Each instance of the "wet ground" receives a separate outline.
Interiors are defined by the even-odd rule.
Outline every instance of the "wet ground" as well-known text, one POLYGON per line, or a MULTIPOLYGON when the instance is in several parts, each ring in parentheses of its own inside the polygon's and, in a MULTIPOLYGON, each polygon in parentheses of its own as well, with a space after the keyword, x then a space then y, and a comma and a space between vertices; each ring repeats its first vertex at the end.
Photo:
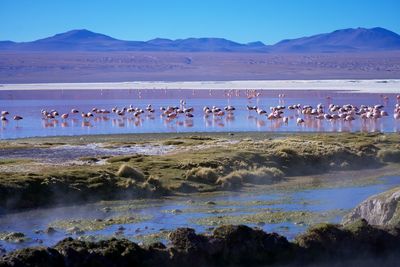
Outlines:
POLYGON ((363 200, 370 196, 384 191, 400 183, 400 176, 388 176, 377 179, 377 183, 356 186, 338 187, 298 190, 272 191, 261 187, 250 192, 224 193, 215 193, 208 195, 193 195, 189 197, 175 197, 163 200, 157 199, 122 201, 105 201, 92 204, 59 208, 39 209, 10 214, 4 214, 0 216, 0 237, 10 232, 21 232, 25 234, 24 242, 14 242, 0 241, 0 246, 7 251, 29 246, 40 245, 49 246, 66 237, 70 236, 83 239, 94 240, 108 238, 115 236, 127 238, 137 242, 165 241, 169 231, 178 227, 190 227, 195 229, 199 232, 209 232, 215 226, 228 223, 237 224, 242 223, 252 226, 257 226, 269 232, 273 231, 284 235, 291 239, 306 229, 309 225, 319 222, 328 222, 339 223, 343 215, 363 200), (54 227, 57 232, 49 233, 44 232, 49 226, 54 227))
POLYGON ((152 145, 148 144, 144 145, 132 145, 112 148, 105 147, 100 144, 92 143, 94 144, 80 145, 58 145, 50 147, 35 147, 0 150, 0 159, 33 159, 38 162, 45 163, 61 164, 71 162, 78 161, 83 158, 98 157, 104 157, 120 155, 130 155, 134 154, 153 155, 160 155, 172 152, 176 149, 174 145, 152 145))
POLYGON ((394 107, 397 102, 395 94, 361 93, 334 91, 295 91, 259 90, 260 95, 249 99, 245 90, 227 91, 223 90, 109 90, 79 90, 14 91, 0 91, 0 110, 7 110, 10 114, 7 122, 2 121, 0 129, 0 139, 5 139, 40 136, 84 135, 99 134, 181 132, 237 132, 241 131, 282 132, 398 132, 400 128, 400 120, 392 118, 394 107), (320 103, 326 107, 330 104, 344 105, 348 104, 359 105, 382 105, 389 115, 379 119, 366 121, 359 118, 353 121, 336 120, 336 121, 319 120, 311 116, 306 116, 296 111, 285 110, 284 115, 289 117, 289 124, 284 124, 282 120, 268 120, 265 114, 259 115, 254 111, 247 111, 246 106, 257 106, 269 112, 271 106, 283 105, 287 106, 297 104, 315 106, 320 103), (94 108, 110 110, 115 107, 120 109, 131 106, 145 109, 149 103, 155 110, 154 114, 147 112, 136 117, 131 112, 122 117, 115 114, 95 114, 94 118, 82 119, 80 114, 75 114, 64 120, 59 117, 52 119, 42 119, 41 110, 57 110, 60 114, 69 112, 73 107, 81 112, 89 112, 94 108), (188 117, 182 114, 172 120, 162 115, 159 108, 169 106, 180 106, 180 100, 186 100, 186 107, 194 107, 193 117, 188 117), (204 106, 223 108, 228 105, 232 105, 236 108, 234 112, 220 116, 204 116, 203 110, 204 106), (23 120, 17 122, 12 119, 14 115, 22 116, 23 120), (299 126, 295 120, 300 117, 306 121, 299 126), (279 97, 283 92, 285 97, 279 97))

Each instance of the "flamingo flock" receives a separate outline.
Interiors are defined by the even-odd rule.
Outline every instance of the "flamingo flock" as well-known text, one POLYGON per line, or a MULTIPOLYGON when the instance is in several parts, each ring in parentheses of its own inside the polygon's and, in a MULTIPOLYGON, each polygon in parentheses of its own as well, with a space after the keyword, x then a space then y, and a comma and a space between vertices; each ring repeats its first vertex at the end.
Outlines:
MULTIPOLYGON (((349 104, 341 105, 331 104, 327 107, 320 103, 314 107, 310 105, 303 105, 299 104, 289 105, 288 107, 281 105, 270 107, 270 111, 269 113, 264 109, 260 107, 247 105, 247 111, 254 111, 259 115, 265 115, 268 120, 281 120, 287 125, 289 121, 289 117, 283 115, 285 110, 297 112, 297 116, 302 115, 304 118, 298 117, 296 119, 296 123, 301 124, 305 122, 305 120, 309 119, 326 120, 332 122, 339 120, 346 121, 352 121, 358 118, 362 119, 364 122, 370 120, 376 120, 390 115, 384 110, 384 106, 379 104, 373 106, 363 105, 357 106, 349 104)), ((400 119, 400 104, 396 103, 394 111, 394 119, 400 119)), ((400 95, 398 95, 396 100, 400 101, 400 95)), ((278 96, 282 98, 282 95, 278 96)))
MULTIPOLYGON (((315 106, 309 105, 294 104, 287 106, 282 105, 272 106, 269 109, 254 105, 254 106, 247 105, 246 108, 249 112, 254 112, 260 116, 264 116, 269 120, 282 120, 284 124, 289 124, 290 115, 297 114, 296 123, 301 124, 310 119, 333 121, 341 120, 344 121, 352 121, 358 118, 364 120, 376 120, 389 115, 384 109, 383 105, 379 104, 371 106, 365 105, 358 106, 350 104, 341 105, 331 104, 325 107, 322 103, 315 106), (285 115, 285 111, 290 113, 285 115)), ((146 113, 155 113, 155 110, 150 103, 145 109, 131 105, 121 108, 115 107, 110 110, 95 108, 88 112, 80 112, 76 109, 72 109, 70 113, 65 113, 60 116, 64 120, 68 119, 70 114, 76 114, 81 113, 81 116, 85 121, 97 115, 115 114, 120 117, 124 117, 130 114, 137 118, 146 113)), ((194 107, 186 107, 186 101, 181 100, 179 105, 175 106, 159 106, 160 116, 165 117, 171 120, 181 117, 194 118, 194 107)), ((210 106, 203 106, 203 114, 206 118, 210 116, 219 117, 223 117, 226 115, 232 115, 236 108, 230 104, 224 107, 210 106)), ((42 115, 44 119, 53 119, 61 115, 55 110, 42 110, 42 115)), ((394 119, 400 119, 400 104, 396 104, 394 111, 394 119)), ((280 94, 278 98, 283 98, 285 94, 280 94)), ((400 101, 400 95, 396 97, 400 101)))
MULTIPOLYGON (((252 117, 252 113, 258 118, 264 118, 268 121, 280 121, 279 125, 288 125, 290 120, 294 120, 297 125, 302 125, 311 121, 327 121, 333 123, 337 121, 349 122, 360 119, 362 123, 374 122, 389 115, 383 104, 369 105, 358 105, 350 104, 340 105, 331 103, 332 97, 327 98, 329 104, 325 105, 321 103, 314 106, 310 105, 298 104, 284 105, 285 94, 279 94, 278 97, 280 105, 267 107, 260 105, 247 105, 243 108, 239 107, 239 110, 247 110, 252 117)), ((45 109, 41 109, 41 118, 46 121, 60 119, 65 123, 70 119, 77 120, 80 114, 82 122, 86 124, 90 122, 92 118, 108 118, 108 116, 114 116, 117 118, 135 118, 139 119, 143 116, 150 116, 157 113, 152 104, 149 104, 144 108, 132 105, 120 107, 114 107, 110 109, 95 107, 87 111, 81 111, 76 108, 72 108, 69 112, 62 113, 54 109, 49 110, 45 109)), ((180 100, 178 105, 164 106, 159 106, 159 115, 168 122, 181 118, 191 119, 195 117, 195 108, 187 105, 185 100, 180 100)), ((226 117, 227 120, 232 119, 237 108, 229 104, 228 105, 219 107, 215 105, 205 106, 200 113, 206 119, 211 117, 217 120, 226 117)), ((400 95, 396 95, 397 102, 393 112, 393 116, 396 120, 400 119, 400 95)), ((262 94, 254 90, 247 90, 246 95, 250 103, 252 98, 257 98, 262 94)), ((3 123, 7 123, 11 114, 7 111, 2 111, 0 119, 3 123)), ((13 119, 17 123, 24 118, 14 114, 13 119)), ((388 97, 384 97, 386 102, 388 97)))

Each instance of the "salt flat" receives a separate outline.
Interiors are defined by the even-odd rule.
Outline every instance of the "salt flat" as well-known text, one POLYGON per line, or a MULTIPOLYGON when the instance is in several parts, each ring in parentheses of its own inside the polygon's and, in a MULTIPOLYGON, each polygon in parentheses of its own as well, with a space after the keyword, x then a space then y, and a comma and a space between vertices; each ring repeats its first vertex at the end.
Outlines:
POLYGON ((90 83, 40 83, 18 84, 0 84, 0 90, 93 90, 111 90, 116 89, 120 90, 129 89, 183 89, 187 90, 198 89, 202 90, 229 89, 253 89, 276 90, 340 90, 352 92, 369 93, 400 93, 400 79, 387 79, 383 80, 371 79, 369 80, 251 80, 229 81, 176 81, 172 82, 164 81, 149 81, 127 82, 112 82, 90 83))

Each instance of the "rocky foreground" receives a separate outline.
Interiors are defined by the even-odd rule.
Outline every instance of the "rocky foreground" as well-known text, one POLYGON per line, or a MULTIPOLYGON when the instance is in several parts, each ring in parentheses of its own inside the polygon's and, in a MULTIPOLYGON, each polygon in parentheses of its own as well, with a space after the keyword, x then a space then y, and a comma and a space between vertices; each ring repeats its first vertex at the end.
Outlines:
POLYGON ((113 239, 105 241, 95 242, 81 241, 68 238, 60 242, 52 248, 38 247, 22 249, 12 252, 0 259, 0 266, 58 266, 62 267, 95 266, 99 267, 120 266, 242 266, 374 266, 395 266, 400 258, 400 227, 388 227, 382 228, 369 225, 365 220, 359 220, 345 226, 326 224, 322 224, 312 227, 304 234, 297 237, 295 241, 289 242, 286 238, 275 233, 269 233, 242 225, 236 226, 223 226, 216 228, 211 235, 196 234, 194 230, 189 228, 179 228, 169 235, 170 243, 167 247, 161 243, 154 243, 148 246, 142 246, 125 239, 113 239))

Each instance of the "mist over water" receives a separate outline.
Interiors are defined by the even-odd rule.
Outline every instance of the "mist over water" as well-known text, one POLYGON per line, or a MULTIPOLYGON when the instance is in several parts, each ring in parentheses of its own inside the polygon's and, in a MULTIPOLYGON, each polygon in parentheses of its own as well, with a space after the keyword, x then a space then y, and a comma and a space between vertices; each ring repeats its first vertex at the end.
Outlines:
MULTIPOLYGON (((387 176, 379 179, 377 184, 334 188, 313 189, 283 192, 278 191, 266 193, 262 190, 251 192, 238 192, 226 194, 217 194, 210 196, 202 196, 180 197, 169 199, 146 199, 147 206, 134 208, 132 203, 132 209, 119 211, 118 207, 129 205, 130 201, 109 201, 65 207, 44 208, 8 214, 0 214, 0 232, 23 232, 29 240, 19 243, 0 241, 0 245, 8 251, 28 246, 39 245, 52 246, 62 239, 70 236, 78 238, 80 234, 71 234, 60 228, 53 235, 42 232, 35 233, 35 230, 44 230, 52 223, 58 220, 97 219, 105 220, 119 215, 138 216, 149 216, 149 218, 141 222, 125 224, 115 224, 100 230, 86 231, 84 235, 104 239, 114 236, 120 226, 125 228, 123 236, 136 242, 143 241, 137 236, 155 233, 165 230, 173 230, 179 227, 188 227, 193 228, 198 232, 207 232, 213 224, 206 225, 198 223, 197 219, 210 218, 216 219, 220 216, 240 216, 258 213, 264 209, 294 211, 314 212, 322 214, 336 210, 347 212, 363 200, 370 196, 387 190, 397 185, 400 181, 400 176, 387 176), (112 207, 114 211, 104 212, 104 207, 112 207), (213 201, 216 205, 204 205, 208 201, 213 201), (173 210, 181 210, 183 213, 174 213, 173 210), (221 213, 214 213, 215 210, 224 211, 221 213), (254 206, 248 203, 258 203, 254 206)), ((288 220, 283 222, 267 223, 260 225, 253 223, 247 223, 251 226, 257 226, 268 232, 277 232, 291 239, 308 229, 308 225, 288 220)), ((328 221, 332 223, 340 223, 342 217, 338 215, 325 218, 321 217, 322 221, 328 221)))
POLYGON ((129 90, 67 90, 25 91, 0 91, 0 110, 6 110, 10 112, 9 120, 0 124, 0 138, 5 139, 40 136, 79 135, 96 134, 139 133, 172 132, 199 132, 252 131, 313 132, 398 132, 400 128, 400 121, 393 118, 394 107, 397 102, 395 94, 363 93, 356 93, 336 91, 297 91, 259 90, 260 96, 249 99, 245 90, 159 90, 144 90, 133 89, 129 90), (289 117, 289 123, 285 125, 281 119, 268 120, 265 114, 260 116, 255 112, 246 110, 246 105, 259 107, 269 112, 272 106, 282 105, 286 106, 296 104, 317 106, 320 102, 327 109, 329 104, 341 105, 350 104, 358 106, 363 105, 383 105, 389 116, 374 120, 364 121, 358 117, 353 121, 335 120, 337 121, 317 120, 312 116, 302 114, 295 110, 285 110, 283 115, 289 117), (144 109, 150 104, 155 109, 154 113, 146 112, 135 118, 130 112, 123 116, 119 116, 115 114, 97 114, 92 118, 85 120, 81 118, 81 114, 70 114, 69 118, 64 120, 59 117, 52 119, 42 119, 41 110, 57 110, 60 114, 70 112, 73 107, 81 112, 90 112, 93 108, 110 110, 115 107, 120 108, 132 106, 144 109), (159 107, 180 106, 180 100, 186 100, 186 107, 194 107, 193 117, 188 117, 180 113, 176 119, 170 119, 162 115, 159 107), (223 108, 228 105, 233 105, 236 110, 223 116, 204 116, 203 110, 204 106, 223 108), (14 115, 21 115, 24 119, 18 122, 11 120, 14 115), (296 118, 302 118, 306 121, 299 126, 296 122, 296 118), (284 92, 285 97, 277 97, 284 92))

